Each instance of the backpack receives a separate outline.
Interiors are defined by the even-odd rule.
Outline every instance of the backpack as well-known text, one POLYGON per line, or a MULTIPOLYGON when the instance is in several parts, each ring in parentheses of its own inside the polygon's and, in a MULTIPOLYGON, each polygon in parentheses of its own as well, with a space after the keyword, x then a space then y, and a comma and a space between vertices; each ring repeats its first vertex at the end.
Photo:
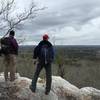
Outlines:
POLYGON ((52 56, 52 50, 50 46, 49 48, 49 46, 45 44, 41 46, 40 53, 40 57, 39 58, 41 59, 39 60, 43 62, 41 63, 48 64, 46 63, 51 63, 53 59, 52 56))
POLYGON ((10 52, 10 39, 7 37, 5 37, 1 39, 1 53, 5 55, 9 54, 10 52))

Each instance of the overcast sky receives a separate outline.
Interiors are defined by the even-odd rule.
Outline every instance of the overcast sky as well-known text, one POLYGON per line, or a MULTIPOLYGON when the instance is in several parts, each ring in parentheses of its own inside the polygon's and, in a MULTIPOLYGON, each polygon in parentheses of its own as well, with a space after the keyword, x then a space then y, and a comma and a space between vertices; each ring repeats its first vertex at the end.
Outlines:
MULTIPOLYGON (((23 36, 21 37, 25 37, 26 39, 25 43, 30 44, 30 43, 35 44, 36 44, 42 39, 42 35, 45 33, 48 33, 51 42, 56 44, 69 45, 100 45, 100 0, 35 0, 35 4, 36 3, 38 7, 48 7, 43 11, 42 11, 39 13, 37 18, 33 20, 29 23, 25 23, 24 28, 26 28, 20 31, 16 31, 18 32, 23 36)), ((30 0, 17 0, 19 3, 19 5, 26 6, 30 0)))

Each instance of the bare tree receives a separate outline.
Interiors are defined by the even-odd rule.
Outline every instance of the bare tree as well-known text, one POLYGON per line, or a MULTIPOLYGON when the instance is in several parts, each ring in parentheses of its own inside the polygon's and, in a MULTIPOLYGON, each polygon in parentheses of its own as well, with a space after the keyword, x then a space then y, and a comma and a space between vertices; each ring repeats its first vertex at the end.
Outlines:
POLYGON ((17 39, 18 44, 19 44, 23 43, 26 39, 22 34, 20 34, 17 39))
POLYGON ((33 19, 36 17, 37 17, 38 11, 46 9, 44 7, 42 8, 38 8, 33 1, 31 2, 29 8, 25 9, 24 10, 23 12, 19 12, 19 13, 15 10, 17 9, 14 9, 15 4, 15 0, 9 0, 11 1, 7 0, 5 1, 3 0, 1 2, 0 0, 1 5, 0 12, 0 19, 2 19, 2 22, 0 24, 0 29, 6 29, 7 31, 5 35, 3 36, 6 36, 9 32, 11 30, 15 28, 18 28, 19 24, 20 26, 24 24, 22 23, 26 21, 26 20, 33 19))

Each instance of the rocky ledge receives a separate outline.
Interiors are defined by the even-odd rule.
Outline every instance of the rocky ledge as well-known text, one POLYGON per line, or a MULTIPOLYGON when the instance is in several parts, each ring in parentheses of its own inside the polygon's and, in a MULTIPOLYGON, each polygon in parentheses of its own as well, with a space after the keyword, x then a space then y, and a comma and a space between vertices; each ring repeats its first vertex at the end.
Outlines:
POLYGON ((39 78, 38 80, 36 93, 35 97, 33 94, 29 88, 29 87, 31 83, 31 79, 24 77, 22 77, 18 74, 16 74, 17 79, 13 82, 8 82, 10 81, 6 82, 4 80, 4 75, 2 72, 0 75, 0 100, 100 100, 100 90, 96 89, 92 87, 85 87, 80 89, 73 85, 67 81, 58 76, 52 76, 52 87, 51 91, 49 95, 45 95, 44 93, 45 89, 45 80, 39 78))

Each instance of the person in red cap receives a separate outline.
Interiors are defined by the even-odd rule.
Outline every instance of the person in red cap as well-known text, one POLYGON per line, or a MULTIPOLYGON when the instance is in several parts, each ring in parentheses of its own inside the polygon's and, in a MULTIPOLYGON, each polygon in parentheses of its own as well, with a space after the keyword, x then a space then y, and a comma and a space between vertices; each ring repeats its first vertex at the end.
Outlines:
POLYGON ((49 38, 50 37, 46 34, 43 35, 43 40, 48 40, 49 38))
POLYGON ((34 50, 33 59, 38 59, 38 61, 35 73, 34 72, 34 76, 32 80, 32 84, 30 86, 31 91, 34 93, 36 92, 36 86, 37 80, 41 70, 43 69, 41 68, 45 68, 46 74, 46 83, 45 94, 48 95, 51 89, 52 76, 51 78, 52 74, 51 69, 51 65, 53 61, 54 57, 54 49, 51 43, 48 41, 49 37, 47 34, 44 34, 43 36, 43 40, 41 41, 40 42, 35 48, 34 50))

